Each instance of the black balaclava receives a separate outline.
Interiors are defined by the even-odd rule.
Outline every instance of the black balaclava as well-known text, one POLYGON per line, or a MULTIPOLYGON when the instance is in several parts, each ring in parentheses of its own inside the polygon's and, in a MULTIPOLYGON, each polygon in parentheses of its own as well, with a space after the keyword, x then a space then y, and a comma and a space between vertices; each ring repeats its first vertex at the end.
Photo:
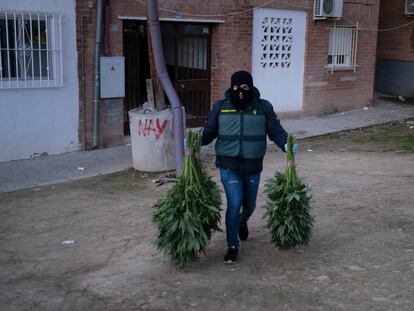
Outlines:
POLYGON ((250 73, 243 71, 238 71, 233 74, 231 78, 231 82, 230 95, 232 104, 237 108, 241 109, 245 107, 249 104, 252 99, 254 95, 253 86, 253 79, 250 73), (249 91, 244 90, 240 88, 241 84, 245 84, 249 86, 249 91), (241 91, 243 94, 243 99, 238 98, 241 91), (234 85, 240 86, 239 87, 236 91, 233 89, 234 85))

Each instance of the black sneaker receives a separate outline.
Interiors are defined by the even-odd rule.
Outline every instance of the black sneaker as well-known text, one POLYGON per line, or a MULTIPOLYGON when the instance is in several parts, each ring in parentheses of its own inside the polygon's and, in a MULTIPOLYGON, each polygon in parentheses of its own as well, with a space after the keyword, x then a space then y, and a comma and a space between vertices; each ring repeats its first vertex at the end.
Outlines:
POLYGON ((229 247, 227 252, 225 256, 224 257, 224 263, 227 264, 232 264, 236 263, 237 258, 238 254, 238 249, 236 246, 232 246, 230 247, 229 247))
POLYGON ((238 234, 241 241, 246 241, 248 239, 249 233, 248 229, 247 222, 243 222, 245 223, 240 223, 239 227, 239 231, 238 234))

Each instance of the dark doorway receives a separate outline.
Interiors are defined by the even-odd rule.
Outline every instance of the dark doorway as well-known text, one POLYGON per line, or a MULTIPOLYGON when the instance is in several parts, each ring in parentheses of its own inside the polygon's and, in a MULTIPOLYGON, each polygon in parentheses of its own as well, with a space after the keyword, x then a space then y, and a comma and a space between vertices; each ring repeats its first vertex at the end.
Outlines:
POLYGON ((163 38, 164 50, 168 71, 180 99, 185 108, 187 117, 187 126, 192 127, 201 126, 205 120, 210 107, 210 95, 211 67, 210 63, 211 37, 211 30, 209 25, 201 24, 167 23, 163 23, 161 26, 163 38))
MULTIPOLYGON (((210 61, 211 41, 211 26, 203 24, 166 23, 162 22, 161 27, 165 59, 168 72, 186 112, 188 127, 197 127, 202 125, 210 108, 210 95, 211 67, 210 61)), ((125 121, 124 125, 125 135, 129 135, 128 110, 141 106, 147 100, 145 79, 150 78, 146 21, 140 21, 124 20, 124 46, 126 81, 126 93, 124 109, 125 121)), ((165 102, 169 104, 167 97, 165 102)))
POLYGON ((146 79, 150 78, 150 71, 148 57, 147 27, 145 21, 140 22, 125 20, 123 24, 123 42, 125 61, 125 90, 124 115, 124 134, 129 135, 130 133, 128 115, 128 111, 143 105, 144 101, 147 101, 146 86, 146 79))

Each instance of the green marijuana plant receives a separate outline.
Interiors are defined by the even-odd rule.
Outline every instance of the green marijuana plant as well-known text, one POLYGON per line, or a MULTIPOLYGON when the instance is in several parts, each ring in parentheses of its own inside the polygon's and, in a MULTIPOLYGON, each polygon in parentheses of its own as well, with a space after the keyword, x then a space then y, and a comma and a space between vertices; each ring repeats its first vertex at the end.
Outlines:
POLYGON ((265 185, 265 192, 268 198, 265 208, 266 227, 271 231, 271 240, 279 249, 283 251, 292 249, 299 245, 307 245, 311 236, 314 219, 310 214, 311 202, 310 189, 301 181, 297 175, 295 165, 295 157, 292 148, 296 138, 289 134, 287 146, 287 167, 284 173, 276 172, 274 177, 267 181, 265 185))
POLYGON ((187 149, 183 161, 183 169, 182 173, 165 197, 157 202, 153 220, 157 227, 158 231, 158 236, 155 242, 157 249, 165 253, 176 266, 182 268, 187 264, 197 261, 199 252, 205 252, 212 235, 213 231, 219 231, 221 198, 219 189, 217 185, 208 175, 203 169, 201 163, 199 156, 201 145, 202 132, 194 132, 190 130, 187 132, 186 141, 187 149))

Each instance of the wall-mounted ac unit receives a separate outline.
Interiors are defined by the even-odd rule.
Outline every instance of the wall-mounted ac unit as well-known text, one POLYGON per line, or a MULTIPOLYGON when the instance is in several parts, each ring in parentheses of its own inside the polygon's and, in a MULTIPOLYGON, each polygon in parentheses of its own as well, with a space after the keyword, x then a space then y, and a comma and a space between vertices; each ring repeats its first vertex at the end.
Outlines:
POLYGON ((314 20, 330 18, 338 18, 342 17, 343 4, 343 0, 315 0, 314 3, 314 13, 313 18, 314 20))
POLYGON ((405 14, 410 15, 414 15, 414 0, 406 0, 405 10, 405 14))

